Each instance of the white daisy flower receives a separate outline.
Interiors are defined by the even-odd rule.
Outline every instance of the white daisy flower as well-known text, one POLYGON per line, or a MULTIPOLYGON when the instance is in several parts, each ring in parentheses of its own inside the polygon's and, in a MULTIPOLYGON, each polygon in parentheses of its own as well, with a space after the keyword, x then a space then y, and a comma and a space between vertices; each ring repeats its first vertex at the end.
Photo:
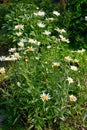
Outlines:
POLYGON ((50 44, 48 47, 47 45, 47 49, 50 49, 51 48, 50 44))
POLYGON ((36 16, 45 16, 45 12, 43 11, 39 11, 36 13, 33 14, 36 16))
POLYGON ((85 16, 85 21, 87 21, 87 16, 85 16))
POLYGON ((22 43, 27 42, 27 39, 23 39, 23 37, 20 41, 20 42, 24 42, 22 43))
POLYGON ((24 29, 24 25, 20 24, 19 25, 15 25, 15 29, 22 30, 24 29))
POLYGON ((47 100, 51 99, 49 94, 50 93, 46 94, 43 92, 44 93, 40 95, 41 98, 43 102, 45 101, 49 101, 47 100))
POLYGON ((22 35, 22 32, 16 32, 16 34, 18 37, 22 35))
POLYGON ((61 40, 62 41, 68 43, 70 42, 68 38, 67 40, 64 36, 60 35, 59 36, 61 40))
POLYGON ((53 62, 52 68, 53 67, 59 67, 60 65, 61 64, 57 62, 53 62))
POLYGON ((14 60, 20 59, 20 57, 19 53, 15 52, 12 56, 11 54, 11 59, 14 60))
POLYGON ((33 47, 29 47, 28 45, 27 49, 28 47, 28 51, 34 51, 34 48, 33 47))
POLYGON ((29 38, 28 41, 30 43, 36 43, 36 40, 35 40, 31 38, 29 38))
POLYGON ((76 71, 79 69, 75 66, 71 66, 71 70, 76 71))
POLYGON ((56 28, 55 30, 60 33, 65 33, 67 32, 63 29, 56 28))
POLYGON ((11 52, 15 52, 16 50, 16 48, 11 48, 7 51, 11 52))
POLYGON ((5 61, 6 56, 1 56, 0 59, 0 61, 5 61))
POLYGON ((21 84, 20 82, 19 82, 17 82, 17 86, 19 86, 20 88, 21 84))
POLYGON ((60 13, 57 11, 53 11, 53 14, 57 16, 60 16, 60 13))
POLYGON ((50 31, 45 30, 45 32, 43 32, 43 34, 48 35, 52 34, 51 33, 50 31))
POLYGON ((46 18, 47 21, 53 21, 55 19, 53 18, 46 18))
POLYGON ((6 68, 2 67, 0 69, 0 74, 5 74, 5 69, 6 68))
POLYGON ((73 59, 69 56, 67 56, 66 58, 65 56, 65 61, 68 62, 69 62, 73 59))
POLYGON ((37 24, 40 28, 44 28, 45 26, 45 24, 41 23, 37 23, 37 24))
POLYGON ((74 95, 70 95, 69 98, 70 101, 75 102, 77 101, 77 99, 74 95))
POLYGON ((72 63, 73 62, 74 63, 78 63, 80 61, 77 59, 73 59, 72 63))
POLYGON ((67 80, 69 84, 73 83, 74 82, 72 78, 70 77, 68 77, 67 80))
POLYGON ((24 43, 23 42, 19 42, 18 45, 20 47, 24 47, 24 43))
POLYGON ((84 49, 81 50, 78 50, 77 53, 79 53, 83 54, 83 52, 87 51, 84 49))

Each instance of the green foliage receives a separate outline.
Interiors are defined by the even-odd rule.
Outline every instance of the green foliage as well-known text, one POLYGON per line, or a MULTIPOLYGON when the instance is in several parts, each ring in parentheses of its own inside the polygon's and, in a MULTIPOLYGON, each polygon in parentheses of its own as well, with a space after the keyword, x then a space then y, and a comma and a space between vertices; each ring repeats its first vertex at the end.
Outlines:
POLYGON ((0 28, 1 28, 3 23, 5 23, 5 19, 4 19, 6 14, 10 12, 9 9, 11 9, 11 4, 5 5, 7 4, 1 4, 0 7, 0 28))
POLYGON ((75 1, 69 1, 69 9, 67 10, 71 11, 71 18, 70 23, 68 28, 69 32, 69 37, 72 44, 71 45, 72 47, 77 48, 79 47, 80 48, 82 47, 87 48, 86 44, 87 34, 86 36, 87 30, 87 20, 86 22, 85 17, 87 14, 87 10, 86 12, 87 6, 87 1, 85 0, 79 0, 81 1, 77 0, 73 0, 75 1))

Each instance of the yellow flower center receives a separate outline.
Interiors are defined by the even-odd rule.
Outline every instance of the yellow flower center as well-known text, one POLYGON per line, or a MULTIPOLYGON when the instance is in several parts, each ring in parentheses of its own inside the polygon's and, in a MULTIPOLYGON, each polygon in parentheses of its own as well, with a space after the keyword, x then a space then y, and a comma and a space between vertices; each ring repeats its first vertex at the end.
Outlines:
POLYGON ((71 59, 68 57, 65 58, 66 62, 70 62, 71 59))
POLYGON ((6 72, 4 70, 0 70, 0 73, 6 72))
POLYGON ((29 51, 33 51, 33 48, 32 47, 28 47, 29 51))
POLYGON ((5 73, 5 70, 4 69, 0 69, 0 73, 5 73))
POLYGON ((42 97, 43 100, 46 100, 47 98, 46 94, 45 96, 44 94, 42 97))
POLYGON ((23 47, 23 43, 21 43, 17 45, 21 46, 19 47, 23 47))
POLYGON ((18 25, 18 29, 22 29, 24 27, 22 25, 18 25))
POLYGON ((71 98, 70 96, 70 101, 75 101, 75 97, 73 95, 71 98))
POLYGON ((54 63, 54 67, 59 67, 61 65, 58 63, 54 63))
POLYGON ((14 58, 18 59, 20 57, 18 56, 20 55, 16 54, 15 53, 14 58))
POLYGON ((74 59, 73 62, 76 63, 79 61, 76 59, 74 59))

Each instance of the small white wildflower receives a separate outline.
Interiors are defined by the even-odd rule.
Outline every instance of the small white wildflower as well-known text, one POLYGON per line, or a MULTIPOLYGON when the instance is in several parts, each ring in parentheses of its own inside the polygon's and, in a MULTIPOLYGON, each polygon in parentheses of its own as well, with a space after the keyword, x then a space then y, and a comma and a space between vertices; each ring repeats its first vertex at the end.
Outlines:
POLYGON ((66 58, 65 56, 65 61, 68 62, 69 62, 73 59, 69 56, 67 56, 66 58))
POLYGON ((30 43, 32 43, 39 46, 40 44, 40 42, 31 38, 29 38, 28 41, 30 43))
POLYGON ((70 95, 69 98, 70 101, 75 102, 77 101, 77 99, 74 95, 70 95))
POLYGON ((72 62, 74 63, 78 63, 80 61, 77 59, 73 59, 72 62))
POLYGON ((5 61, 6 56, 1 56, 0 59, 0 61, 5 61))
POLYGON ((87 16, 85 16, 85 21, 87 21, 87 16))
POLYGON ((68 77, 67 80, 69 84, 73 83, 74 82, 72 78, 70 77, 68 77))
POLYGON ((42 101, 44 102, 45 101, 49 101, 47 100, 51 99, 49 94, 50 93, 46 94, 43 92, 44 93, 40 95, 42 101))
POLYGON ((24 47, 24 43, 23 42, 19 42, 18 45, 20 47, 24 47))
POLYGON ((50 32, 46 30, 45 29, 45 33, 44 31, 43 34, 48 35, 50 35, 52 33, 50 32))
POLYGON ((16 34, 18 37, 22 35, 22 32, 16 32, 16 34))
POLYGON ((74 51, 70 51, 74 53, 75 52, 83 54, 86 50, 84 49, 80 50, 74 51))
POLYGON ((45 26, 45 24, 41 23, 37 23, 38 26, 42 28, 46 27, 45 26))
POLYGON ((57 11, 53 11, 53 14, 57 16, 60 16, 60 13, 57 11))
POLYGON ((69 39, 67 39, 61 35, 58 36, 61 38, 61 41, 68 43, 70 42, 69 39))
POLYGON ((38 40, 35 44, 39 46, 41 44, 38 40))
POLYGON ((23 39, 23 37, 20 41, 20 42, 24 42, 22 43, 27 42, 27 39, 23 39))
POLYGON ((53 62, 52 68, 53 67, 59 67, 60 65, 61 64, 57 62, 53 62))
POLYGON ((5 74, 5 69, 6 68, 2 67, 0 69, 0 74, 5 74))
POLYGON ((25 59, 26 62, 28 62, 28 59, 25 59))
POLYGON ((63 29, 56 28, 55 30, 60 33, 65 33, 67 32, 63 29))
POLYGON ((38 14, 40 16, 45 16, 45 12, 43 11, 39 11, 38 14))
POLYGON ((39 57, 35 57, 36 60, 39 60, 39 57))
POLYGON ((7 51, 11 52, 15 52, 16 50, 16 48, 11 48, 7 51))
POLYGON ((55 43, 61 42, 60 41, 60 39, 56 38, 54 42, 55 43))
POLYGON ((36 43, 36 41, 34 39, 30 38, 28 40, 29 43, 36 43))
POLYGON ((34 51, 34 48, 33 47, 29 47, 28 45, 27 49, 28 47, 28 51, 34 51))
POLYGON ((38 16, 38 13, 34 13, 35 16, 38 16))
POLYGON ((66 39, 65 41, 66 43, 70 43, 69 39, 66 39))
POLYGON ((55 19, 53 18, 46 18, 47 21, 53 21, 55 19))
POLYGON ((46 61, 43 63, 48 64, 48 62, 46 61))
POLYGON ((20 81, 19 83, 18 81, 17 84, 20 88, 21 84, 20 81))
POLYGON ((12 56, 11 54, 12 57, 10 57, 14 60, 20 59, 20 57, 19 53, 15 52, 12 56))
POLYGON ((40 7, 36 7, 37 11, 39 8, 40 7))
POLYGON ((23 30, 24 29, 24 25, 20 24, 19 25, 15 25, 15 29, 23 30))
POLYGON ((33 14, 36 16, 45 16, 45 12, 43 11, 39 11, 36 13, 33 14))
POLYGON ((51 48, 50 44, 48 47, 47 45, 47 49, 50 49, 51 48))
POLYGON ((87 51, 84 49, 81 50, 78 50, 77 53, 79 53, 83 54, 83 52, 87 51))
POLYGON ((71 70, 76 71, 79 69, 75 66, 71 66, 71 70))

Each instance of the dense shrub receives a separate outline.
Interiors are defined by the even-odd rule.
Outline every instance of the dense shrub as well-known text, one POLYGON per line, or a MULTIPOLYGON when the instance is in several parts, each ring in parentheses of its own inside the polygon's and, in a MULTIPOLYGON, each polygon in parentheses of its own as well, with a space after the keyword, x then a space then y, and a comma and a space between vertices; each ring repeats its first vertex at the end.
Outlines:
POLYGON ((76 48, 80 47, 79 48, 83 47, 87 48, 86 41, 87 37, 86 33, 87 35, 87 20, 86 22, 85 17, 87 14, 87 1, 85 0, 79 0, 81 1, 77 0, 73 0, 75 1, 69 1, 69 10, 71 13, 71 15, 69 27, 68 30, 69 28, 69 36, 71 43, 70 45, 75 48, 76 48))

